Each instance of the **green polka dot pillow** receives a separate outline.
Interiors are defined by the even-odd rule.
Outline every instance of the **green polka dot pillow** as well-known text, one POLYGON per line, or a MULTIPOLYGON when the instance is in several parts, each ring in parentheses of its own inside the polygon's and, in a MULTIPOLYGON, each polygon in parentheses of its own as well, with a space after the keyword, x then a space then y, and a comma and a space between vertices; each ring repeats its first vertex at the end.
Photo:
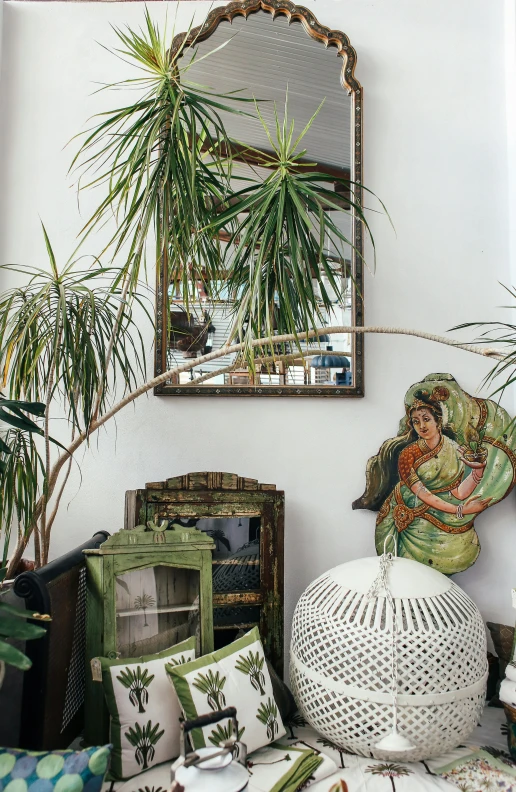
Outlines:
POLYGON ((112 760, 108 780, 128 779, 156 765, 174 758, 179 754, 179 719, 181 712, 177 696, 167 677, 165 664, 179 665, 195 658, 196 637, 192 637, 156 654, 133 658, 117 659, 99 658, 106 702, 110 716, 110 739, 113 744, 112 760))
MULTIPOLYGON (((258 628, 254 629, 224 648, 180 666, 166 665, 186 717, 191 720, 203 714, 230 706, 236 707, 240 738, 250 753, 278 739, 286 733, 274 696, 272 684, 266 662, 258 628)), ((194 749, 214 746, 231 737, 232 721, 221 721, 216 727, 210 726, 192 730, 190 734, 194 749)))
POLYGON ((0 750, 0 792, 100 792, 110 759, 111 745, 102 747, 94 747, 80 751, 69 750, 48 752, 34 752, 8 748, 0 750))

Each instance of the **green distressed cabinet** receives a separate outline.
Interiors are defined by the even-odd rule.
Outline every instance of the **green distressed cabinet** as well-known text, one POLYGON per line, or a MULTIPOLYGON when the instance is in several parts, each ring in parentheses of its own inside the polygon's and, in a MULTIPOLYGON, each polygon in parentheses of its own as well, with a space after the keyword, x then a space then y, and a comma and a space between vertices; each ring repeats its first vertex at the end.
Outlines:
POLYGON ((266 655, 279 674, 283 674, 284 516, 284 493, 271 484, 266 484, 230 473, 205 471, 192 473, 149 484, 144 488, 126 493, 126 528, 151 520, 158 522, 168 520, 170 525, 195 527, 214 539, 213 561, 213 623, 215 648, 221 648, 235 639, 239 631, 259 627, 266 655))
POLYGON ((97 656, 132 658, 155 653, 172 646, 193 635, 197 637, 197 655, 213 651, 212 568, 212 551, 216 544, 209 535, 187 525, 169 525, 168 530, 153 530, 145 525, 153 519, 150 514, 142 525, 122 530, 108 538, 99 548, 85 551, 87 575, 86 688, 85 711, 85 739, 88 744, 102 744, 108 741, 109 721, 103 698, 102 685, 92 679, 90 661, 97 656))

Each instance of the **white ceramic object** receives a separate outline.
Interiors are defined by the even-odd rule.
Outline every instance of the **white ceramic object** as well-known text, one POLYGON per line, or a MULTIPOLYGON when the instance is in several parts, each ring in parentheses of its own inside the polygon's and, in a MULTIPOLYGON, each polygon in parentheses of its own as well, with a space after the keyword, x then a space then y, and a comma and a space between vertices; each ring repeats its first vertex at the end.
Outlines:
MULTIPOLYGON (((354 753, 381 759, 401 757, 388 749, 393 728, 393 618, 385 590, 381 588, 375 598, 367 596, 379 573, 381 560, 375 556, 343 564, 322 575, 309 586, 297 604, 293 620, 290 663, 291 685, 303 716, 325 738, 354 753)), ((487 678, 487 653, 485 627, 477 607, 463 591, 447 577, 425 565, 404 558, 393 558, 388 571, 388 585, 394 601, 397 627, 396 654, 398 729, 414 750, 403 751, 403 761, 417 761, 441 754, 462 742, 474 730, 484 704, 487 678)))
POLYGON ((195 751, 202 758, 206 757, 206 761, 198 765, 189 767, 179 767, 175 774, 175 780, 184 787, 185 792, 240 792, 248 788, 249 774, 245 767, 241 764, 232 760, 231 754, 216 757, 210 760, 210 755, 218 752, 218 748, 202 748, 195 751))

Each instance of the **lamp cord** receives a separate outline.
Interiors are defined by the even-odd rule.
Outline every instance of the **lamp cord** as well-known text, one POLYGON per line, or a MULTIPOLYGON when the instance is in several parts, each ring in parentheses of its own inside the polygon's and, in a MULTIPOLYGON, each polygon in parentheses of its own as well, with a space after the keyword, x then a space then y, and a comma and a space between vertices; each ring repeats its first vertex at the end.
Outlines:
POLYGON ((398 631, 398 627, 394 602, 388 582, 388 570, 392 566, 394 558, 393 553, 384 553, 380 558, 380 565, 379 572, 366 595, 367 599, 378 598, 380 590, 383 589, 391 610, 393 627, 392 632, 392 646, 391 661, 392 683, 393 709, 394 720, 393 731, 397 731, 398 709, 398 704, 397 702, 399 681, 397 659, 398 631))

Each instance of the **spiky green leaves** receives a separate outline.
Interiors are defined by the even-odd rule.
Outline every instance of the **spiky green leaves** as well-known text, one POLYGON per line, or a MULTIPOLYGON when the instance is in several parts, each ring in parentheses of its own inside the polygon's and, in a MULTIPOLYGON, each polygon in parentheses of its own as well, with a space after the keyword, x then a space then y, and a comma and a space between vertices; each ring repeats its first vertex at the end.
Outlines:
MULTIPOLYGON (((98 267, 80 272, 73 261, 58 271, 50 244, 45 232, 52 271, 34 268, 24 268, 23 275, 30 274, 27 284, 4 292, 0 298, 0 366, 13 398, 47 402, 56 396, 61 400, 75 429, 79 432, 89 427, 97 410, 103 412, 116 388, 120 385, 124 393, 136 386, 138 375, 145 374, 145 349, 130 304, 111 288, 111 280, 117 270, 98 267), (113 346, 112 361, 108 353, 111 342, 113 346)), ((16 267, 3 267, 12 270, 16 267)))
POLYGON ((295 140, 294 121, 288 121, 287 101, 282 125, 275 108, 276 130, 273 134, 256 108, 272 148, 270 156, 249 147, 271 174, 263 181, 251 183, 231 196, 229 207, 213 221, 212 228, 218 232, 224 230, 227 224, 233 224, 233 232, 227 250, 228 287, 235 304, 233 335, 243 336, 248 342, 253 338, 281 333, 296 333, 313 329, 324 323, 344 293, 344 275, 334 263, 334 257, 349 258, 349 247, 354 247, 351 235, 343 232, 330 213, 349 213, 351 207, 369 232, 362 208, 351 192, 348 208, 344 208, 333 189, 335 178, 317 172, 316 164, 301 163, 306 151, 300 149, 300 143, 316 117, 318 110, 295 140))
POLYGON ((84 236, 103 225, 113 214, 117 223, 107 246, 113 246, 113 256, 122 251, 126 262, 119 277, 129 278, 132 290, 136 285, 145 255, 145 247, 150 232, 154 231, 156 242, 156 261, 163 259, 171 280, 182 284, 186 302, 196 281, 216 280, 219 273, 220 252, 218 240, 206 230, 212 218, 213 207, 224 201, 228 191, 228 166, 225 152, 229 150, 229 141, 219 114, 222 109, 233 114, 239 110, 220 103, 221 97, 187 83, 187 73, 194 59, 182 58, 182 46, 172 56, 169 50, 173 37, 156 27, 146 9, 144 30, 115 29, 121 48, 114 53, 140 69, 140 76, 107 87, 137 91, 139 97, 130 104, 99 115, 95 126, 87 132, 72 165, 79 165, 83 180, 82 189, 102 185, 107 193, 83 229, 84 236))

